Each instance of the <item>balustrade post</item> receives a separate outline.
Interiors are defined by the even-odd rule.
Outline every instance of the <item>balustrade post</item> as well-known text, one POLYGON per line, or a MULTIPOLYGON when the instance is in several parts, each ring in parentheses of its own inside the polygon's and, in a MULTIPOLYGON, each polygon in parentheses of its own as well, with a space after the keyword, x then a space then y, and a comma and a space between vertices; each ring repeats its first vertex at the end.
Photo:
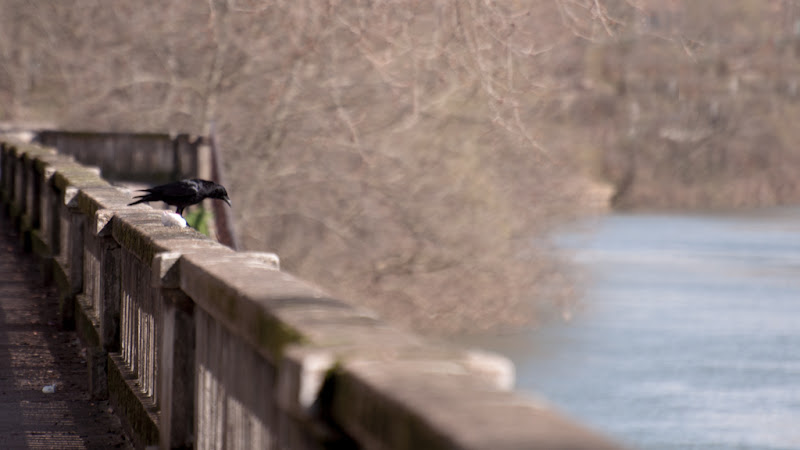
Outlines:
POLYGON ((120 351, 120 309, 121 303, 120 280, 121 250, 118 244, 110 236, 101 240, 101 272, 102 280, 100 286, 100 309, 99 314, 101 341, 105 350, 116 352, 120 351))
POLYGON ((38 190, 41 196, 39 203, 39 228, 35 233, 32 243, 33 251, 39 256, 41 263, 42 282, 46 285, 53 285, 54 259, 59 250, 60 230, 60 221, 58 214, 60 198, 52 180, 56 170, 46 162, 40 162, 36 164, 38 190))
POLYGON ((87 223, 85 239, 86 248, 84 258, 84 292, 82 310, 87 316, 91 315, 90 323, 85 323, 84 327, 91 336, 83 336, 87 346, 87 360, 89 372, 89 388, 92 399, 103 400, 108 398, 108 352, 119 351, 119 315, 121 298, 120 287, 120 247, 112 237, 110 225, 114 212, 109 210, 97 210, 94 216, 94 221, 87 223))
POLYGON ((153 286, 160 289, 162 301, 162 329, 159 374, 159 394, 161 414, 159 427, 161 448, 191 448, 194 442, 195 378, 195 341, 194 302, 179 289, 178 265, 179 253, 168 252, 156 255, 153 262, 153 286))
POLYGON ((76 209, 75 198, 79 190, 72 186, 66 186, 60 193, 61 201, 59 207, 60 237, 60 249, 56 258, 56 279, 59 289, 59 309, 62 325, 65 329, 74 329, 75 323, 75 306, 76 296, 83 290, 83 229, 86 218, 76 209))

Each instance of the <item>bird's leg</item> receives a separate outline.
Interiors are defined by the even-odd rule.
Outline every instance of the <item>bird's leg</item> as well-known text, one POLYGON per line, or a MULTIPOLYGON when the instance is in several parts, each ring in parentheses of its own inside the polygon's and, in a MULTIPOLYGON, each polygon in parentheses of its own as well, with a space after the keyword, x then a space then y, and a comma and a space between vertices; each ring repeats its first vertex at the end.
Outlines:
POLYGON ((182 216, 182 214, 184 207, 180 206, 178 208, 177 206, 176 212, 177 214, 182 216))

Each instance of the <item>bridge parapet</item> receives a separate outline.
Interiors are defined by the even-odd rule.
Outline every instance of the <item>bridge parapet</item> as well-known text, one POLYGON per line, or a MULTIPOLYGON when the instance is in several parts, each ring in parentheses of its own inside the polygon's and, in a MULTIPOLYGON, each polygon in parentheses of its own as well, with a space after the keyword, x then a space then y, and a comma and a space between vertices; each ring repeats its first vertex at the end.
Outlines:
POLYGON ((140 445, 158 444, 163 448, 192 446, 198 448, 368 448, 391 449, 616 448, 615 444, 544 406, 513 391, 513 366, 502 356, 450 347, 385 324, 373 313, 332 297, 318 287, 279 270, 273 254, 233 251, 188 228, 164 227, 161 213, 143 205, 127 206, 131 194, 107 183, 95 169, 80 165, 50 148, 4 141, 0 155, 0 198, 26 237, 26 245, 42 257, 44 271, 59 287, 63 322, 76 326, 86 346, 91 393, 96 399, 109 397, 140 445))

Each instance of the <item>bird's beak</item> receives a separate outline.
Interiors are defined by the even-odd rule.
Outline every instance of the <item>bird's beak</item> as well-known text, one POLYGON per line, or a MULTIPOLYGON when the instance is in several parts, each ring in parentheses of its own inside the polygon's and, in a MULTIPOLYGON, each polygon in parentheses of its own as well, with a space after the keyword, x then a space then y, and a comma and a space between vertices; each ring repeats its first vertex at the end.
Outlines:
POLYGON ((227 203, 230 208, 232 206, 230 198, 226 196, 227 197, 222 198, 223 201, 227 203))

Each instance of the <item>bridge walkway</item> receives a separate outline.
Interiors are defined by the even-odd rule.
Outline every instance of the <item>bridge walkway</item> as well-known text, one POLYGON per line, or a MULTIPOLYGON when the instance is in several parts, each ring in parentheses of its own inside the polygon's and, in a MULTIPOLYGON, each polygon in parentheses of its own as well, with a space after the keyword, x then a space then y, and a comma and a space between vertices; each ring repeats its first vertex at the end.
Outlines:
POLYGON ((20 239, 6 214, 0 211, 0 449, 95 449, 132 448, 108 403, 89 400, 87 368, 75 333, 60 329, 57 295, 53 289, 43 286, 37 260, 23 251, 20 239), (42 392, 46 386, 53 388, 53 393, 42 392))

